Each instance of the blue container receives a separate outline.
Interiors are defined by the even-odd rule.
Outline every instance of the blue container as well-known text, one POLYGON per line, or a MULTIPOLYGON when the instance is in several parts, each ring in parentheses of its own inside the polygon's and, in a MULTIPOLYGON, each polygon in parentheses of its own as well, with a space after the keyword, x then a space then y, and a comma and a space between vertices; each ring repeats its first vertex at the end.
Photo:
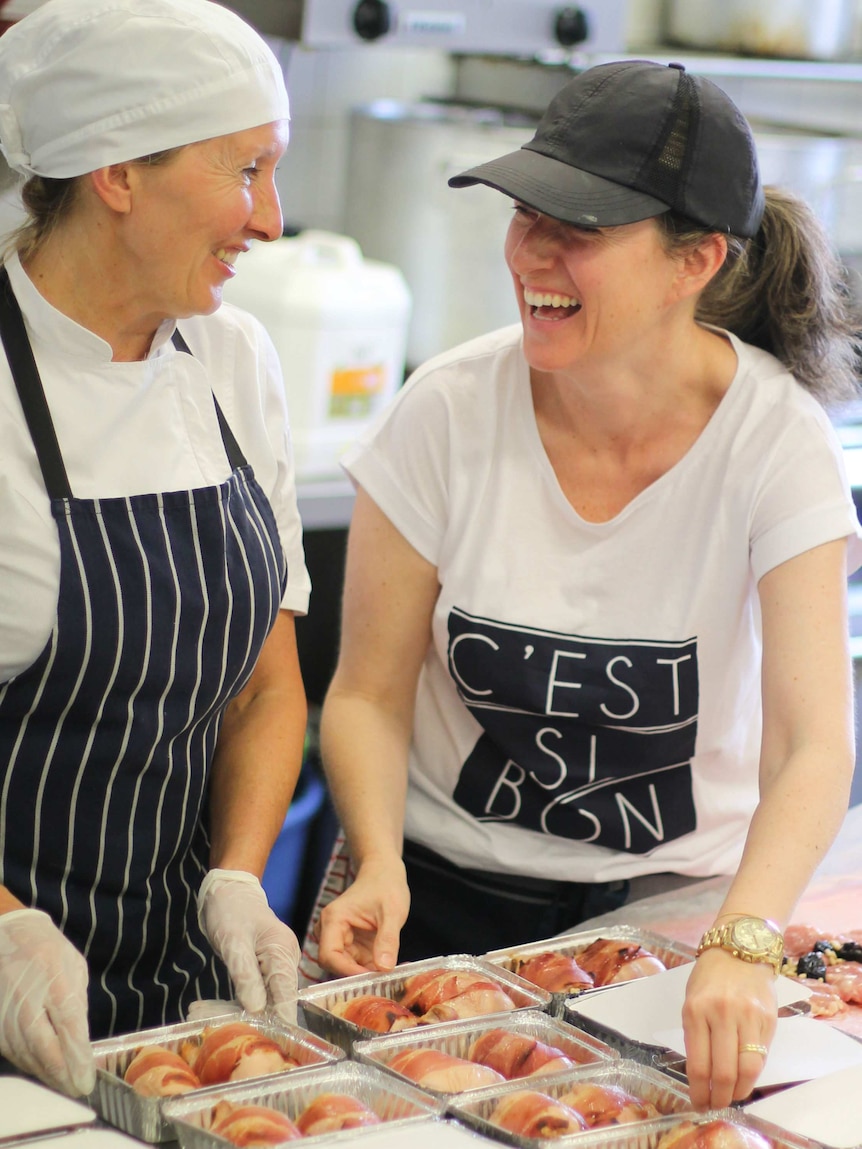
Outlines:
POLYGON ((317 773, 303 771, 300 777, 300 783, 287 814, 281 831, 273 846, 262 879, 262 884, 271 907, 281 920, 289 922, 291 917, 301 877, 311 824, 323 805, 326 793, 324 782, 317 773))

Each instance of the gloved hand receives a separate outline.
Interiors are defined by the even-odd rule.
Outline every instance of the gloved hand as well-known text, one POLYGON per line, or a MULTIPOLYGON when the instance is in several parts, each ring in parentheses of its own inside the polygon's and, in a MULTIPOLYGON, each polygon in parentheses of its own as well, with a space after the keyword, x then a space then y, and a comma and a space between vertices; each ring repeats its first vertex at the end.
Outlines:
POLYGON ((190 1003, 186 1015, 186 1020, 190 1022, 199 1022, 206 1021, 229 1014, 239 1016, 243 1013, 242 1006, 238 1002, 218 999, 200 999, 190 1003))
POLYGON ((64 936, 46 913, 33 909, 19 909, 0 915, 0 1052, 21 1070, 38 1078, 46 1084, 71 1096, 87 1095, 95 1088, 95 1066, 89 1039, 87 998, 88 970, 84 957, 64 936))
POLYGON ((296 1017, 297 972, 300 955, 299 944, 293 932, 270 908, 264 891, 256 877, 244 871, 213 869, 205 875, 198 894, 198 916, 200 925, 217 954, 224 962, 232 979, 236 996, 243 1007, 250 1012, 262 1012, 269 1004, 283 1020, 294 1022, 296 1017))

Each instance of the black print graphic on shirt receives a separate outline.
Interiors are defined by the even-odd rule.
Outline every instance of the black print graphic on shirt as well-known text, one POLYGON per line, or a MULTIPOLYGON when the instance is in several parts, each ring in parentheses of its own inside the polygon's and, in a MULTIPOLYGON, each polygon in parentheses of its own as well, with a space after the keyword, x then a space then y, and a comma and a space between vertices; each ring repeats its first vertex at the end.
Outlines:
POLYGON ((449 617, 449 671, 465 704, 484 731, 464 763, 453 796, 456 803, 480 821, 509 822, 542 833, 640 854, 695 830, 691 767, 697 730, 699 688, 696 639, 674 642, 607 639, 554 633, 475 617, 454 608, 449 617))

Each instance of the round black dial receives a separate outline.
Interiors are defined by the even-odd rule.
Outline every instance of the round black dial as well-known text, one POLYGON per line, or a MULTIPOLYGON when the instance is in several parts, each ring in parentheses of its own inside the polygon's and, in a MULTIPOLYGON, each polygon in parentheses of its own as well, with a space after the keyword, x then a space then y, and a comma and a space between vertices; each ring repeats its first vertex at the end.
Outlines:
POLYGON ((358 35, 363 39, 373 41, 388 33, 391 27, 391 15, 389 5, 383 0, 360 0, 354 11, 353 24, 358 35))
POLYGON ((554 32, 559 43, 564 46, 572 46, 585 41, 589 35, 589 26, 586 13, 578 7, 568 6, 559 10, 555 19, 554 32))

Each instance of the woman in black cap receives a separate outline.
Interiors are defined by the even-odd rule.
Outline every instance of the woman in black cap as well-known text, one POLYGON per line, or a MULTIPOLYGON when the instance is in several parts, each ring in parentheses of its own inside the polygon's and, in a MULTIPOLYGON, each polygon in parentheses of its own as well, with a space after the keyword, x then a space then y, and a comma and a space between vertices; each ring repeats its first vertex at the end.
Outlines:
POLYGON ((689 980, 684 1017, 689 1077, 694 1104, 722 1106, 751 1092, 774 1032, 781 931, 845 814, 855 757, 845 578, 862 560, 862 545, 838 443, 822 404, 855 396, 855 347, 838 266, 806 206, 760 183, 753 139, 741 114, 718 87, 677 67, 638 61, 597 66, 571 80, 552 101, 532 140, 520 150, 449 180, 454 187, 486 183, 515 201, 505 248, 522 322, 440 355, 417 371, 378 427, 349 453, 345 466, 359 488, 349 543, 341 653, 323 713, 322 752, 349 848, 329 875, 318 931, 320 964, 344 974, 437 954, 491 950, 548 937, 638 897, 722 874, 733 878, 689 980))

